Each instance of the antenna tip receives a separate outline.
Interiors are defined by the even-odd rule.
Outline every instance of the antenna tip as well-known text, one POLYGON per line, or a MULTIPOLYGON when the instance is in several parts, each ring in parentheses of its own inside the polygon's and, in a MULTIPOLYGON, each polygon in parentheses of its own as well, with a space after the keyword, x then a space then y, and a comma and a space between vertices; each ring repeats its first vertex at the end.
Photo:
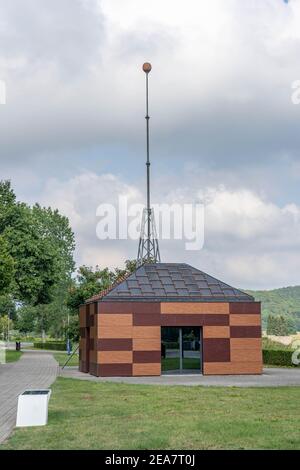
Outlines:
POLYGON ((147 75, 152 69, 152 65, 149 63, 147 62, 143 64, 143 70, 147 75))

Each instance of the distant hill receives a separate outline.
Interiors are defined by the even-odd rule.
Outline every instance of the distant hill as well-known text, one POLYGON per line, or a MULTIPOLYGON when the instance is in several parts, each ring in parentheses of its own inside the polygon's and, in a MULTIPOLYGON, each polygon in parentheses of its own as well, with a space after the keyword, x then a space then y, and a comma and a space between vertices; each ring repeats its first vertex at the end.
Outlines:
POLYGON ((266 322, 269 314, 280 314, 291 318, 295 324, 296 329, 300 332, 300 286, 295 286, 291 287, 287 287, 266 291, 268 290, 257 291, 249 290, 245 291, 250 295, 254 296, 255 300, 262 302, 262 314, 263 328, 266 328, 266 322))

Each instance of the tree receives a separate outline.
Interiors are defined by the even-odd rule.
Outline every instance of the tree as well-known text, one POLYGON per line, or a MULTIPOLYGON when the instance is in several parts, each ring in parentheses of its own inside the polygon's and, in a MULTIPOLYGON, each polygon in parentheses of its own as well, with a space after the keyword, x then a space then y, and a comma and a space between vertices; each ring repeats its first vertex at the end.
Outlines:
POLYGON ((8 330, 10 330, 13 328, 13 324, 12 322, 7 315, 5 315, 0 317, 0 338, 2 338, 5 342, 8 338, 8 330))
POLYGON ((87 299, 97 294, 101 291, 108 288, 114 282, 115 278, 115 273, 111 271, 108 268, 100 269, 98 265, 94 270, 92 267, 82 266, 78 268, 78 269, 76 278, 73 283, 69 291, 67 303, 68 307, 74 312, 78 313, 78 309, 80 305, 84 303, 87 299))
POLYGON ((22 302, 31 305, 48 304, 53 300, 56 289, 61 283, 69 279, 74 268, 73 256, 74 246, 74 235, 69 225, 68 219, 50 208, 43 208, 37 205, 32 208, 25 204, 17 201, 9 181, 0 182, 0 234, 7 244, 9 253, 13 260, 15 269, 11 290, 16 301, 22 302))
POLYGON ((47 238, 58 255, 56 261, 57 265, 57 269, 60 274, 61 281, 69 280, 70 275, 73 273, 75 266, 73 258, 73 254, 75 247, 74 235, 70 227, 68 218, 59 214, 58 210, 53 210, 49 207, 47 208, 43 208, 37 204, 31 208, 37 229, 41 238, 47 238))
POLYGON ((29 305, 23 305, 18 311, 18 316, 16 324, 17 329, 22 333, 26 333, 24 334, 35 332, 37 331, 37 311, 36 307, 29 305))
POLYGON ((287 324, 288 334, 296 334, 297 332, 297 327, 296 318, 292 316, 288 315, 289 316, 284 317, 286 321, 287 324))
POLYGON ((267 335, 272 335, 274 330, 274 317, 273 315, 269 315, 267 319, 267 335))
POLYGON ((9 181, 0 181, 0 234, 5 230, 6 226, 11 224, 14 218, 14 209, 16 205, 16 197, 12 189, 9 181))
POLYGON ((137 268, 137 261, 135 260, 126 260, 125 263, 125 268, 121 269, 117 268, 115 268, 114 273, 114 280, 116 283, 120 279, 128 274, 133 273, 137 268))
POLYGON ((14 261, 12 257, 9 252, 9 248, 8 244, 4 238, 0 235, 0 296, 6 293, 12 283, 15 270, 15 266, 14 261))
POLYGON ((124 276, 133 272, 136 268, 136 260, 126 260, 124 269, 115 268, 113 271, 108 268, 101 269, 97 265, 94 270, 92 267, 82 266, 78 268, 77 275, 72 284, 69 290, 67 301, 67 305, 72 313, 69 319, 68 336, 74 341, 78 341, 79 337, 79 321, 78 312, 79 306, 85 302, 89 298, 112 286, 115 283, 121 280, 124 276))
POLYGON ((72 311, 78 313, 79 306, 85 302, 89 298, 100 293, 103 290, 108 288, 128 274, 132 272, 136 269, 136 261, 126 260, 124 269, 115 268, 114 270, 109 270, 108 268, 100 269, 98 265, 94 270, 92 267, 83 266, 79 267, 76 279, 74 280, 69 292, 67 304, 72 311))
POLYGON ((7 294, 0 296, 0 317, 4 315, 8 315, 11 320, 16 320, 17 317, 16 312, 16 305, 13 299, 10 294, 7 294))
POLYGON ((78 342, 79 340, 79 320, 78 315, 72 315, 70 318, 68 327, 67 328, 65 331, 65 334, 66 338, 68 334, 69 339, 74 342, 78 342))
POLYGON ((287 319, 282 315, 270 315, 268 316, 267 325, 267 334, 270 335, 283 336, 287 336, 289 333, 289 325, 287 319))

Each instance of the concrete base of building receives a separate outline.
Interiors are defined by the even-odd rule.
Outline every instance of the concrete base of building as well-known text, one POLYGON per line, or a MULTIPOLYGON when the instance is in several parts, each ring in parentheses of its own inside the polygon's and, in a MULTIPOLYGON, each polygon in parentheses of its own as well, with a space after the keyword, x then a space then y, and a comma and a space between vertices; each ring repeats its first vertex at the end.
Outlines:
POLYGON ((291 386, 300 386, 300 368, 264 368, 262 375, 231 375, 205 376, 193 373, 181 374, 168 373, 160 376, 150 377, 98 377, 85 373, 80 372, 77 367, 68 367, 60 371, 60 376, 64 377, 97 382, 117 382, 131 384, 178 386, 210 386, 233 387, 268 387, 291 386))

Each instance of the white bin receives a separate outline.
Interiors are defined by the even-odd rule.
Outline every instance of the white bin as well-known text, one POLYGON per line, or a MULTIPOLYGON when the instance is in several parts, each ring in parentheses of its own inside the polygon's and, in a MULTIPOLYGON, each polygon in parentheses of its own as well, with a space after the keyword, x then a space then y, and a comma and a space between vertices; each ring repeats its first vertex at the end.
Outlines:
POLYGON ((47 424, 48 418, 48 405, 51 393, 51 389, 46 389, 44 390, 27 390, 19 396, 18 401, 17 419, 16 426, 21 427, 42 426, 47 424))

